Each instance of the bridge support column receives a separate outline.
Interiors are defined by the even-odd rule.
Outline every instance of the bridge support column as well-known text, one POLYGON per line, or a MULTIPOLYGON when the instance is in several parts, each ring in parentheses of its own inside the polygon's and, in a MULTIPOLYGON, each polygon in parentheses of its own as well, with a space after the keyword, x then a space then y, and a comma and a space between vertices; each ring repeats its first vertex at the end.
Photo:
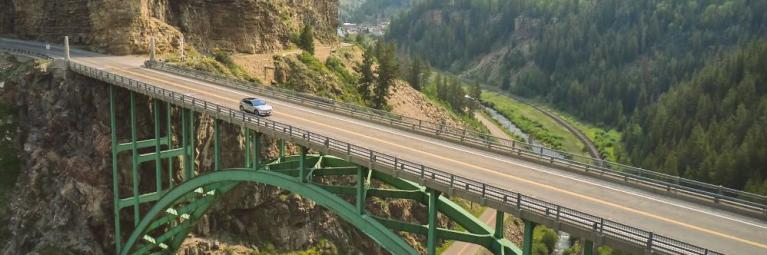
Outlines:
POLYGON ((120 253, 122 246, 120 218, 120 208, 118 205, 120 197, 119 186, 120 181, 117 163, 117 156, 118 152, 117 147, 118 144, 117 140, 116 115, 115 103, 114 86, 108 85, 109 98, 110 102, 110 116, 112 156, 113 197, 114 213, 115 239, 115 251, 120 253))
POLYGON ((585 255, 593 255, 594 253, 594 245, 593 241, 589 240, 584 240, 582 251, 582 254, 585 255))
MULTIPOLYGON (((173 108, 169 102, 165 102, 167 115, 166 116, 166 132, 168 133, 166 141, 168 145, 168 150, 173 150, 172 132, 173 134, 172 123, 172 119, 171 117, 173 108)), ((174 181, 175 177, 173 173, 173 159, 169 157, 168 162, 168 180, 169 186, 168 184, 169 189, 172 189, 174 185, 174 181)))
POLYGON ((161 150, 161 143, 160 139, 161 132, 160 128, 161 122, 159 101, 155 99, 156 100, 152 100, 152 108, 154 120, 155 150, 155 159, 156 192, 162 192, 162 168, 161 153, 159 153, 161 150))
POLYGON ((530 255, 532 254, 533 232, 536 225, 537 224, 533 222, 528 220, 523 219, 524 223, 523 244, 523 255, 530 255))
POLYGON ((503 211, 497 210, 496 213, 495 229, 494 236, 497 239, 502 239, 504 236, 504 216, 505 216, 503 211))
POLYGON ((356 193, 356 205, 358 213, 362 215, 365 213, 365 206, 367 194, 367 169, 361 166, 357 166, 357 170, 356 193))
POLYGON ((246 127, 241 127, 241 132, 244 138, 245 150, 245 156, 244 158, 245 168, 250 168, 252 167, 251 162, 251 151, 252 143, 251 145, 252 139, 250 130, 245 128, 246 127))
POLYGON ((303 184, 307 182, 307 175, 306 177, 307 171, 305 162, 306 160, 306 156, 308 149, 307 147, 301 146, 300 147, 300 153, 299 172, 299 176, 300 180, 303 184))
POLYGON ((184 153, 183 158, 184 163, 184 167, 183 176, 184 180, 188 180, 194 177, 194 162, 195 153, 194 149, 195 145, 194 132, 195 134, 194 121, 194 114, 191 110, 187 109, 182 109, 182 145, 184 153))
POLYGON ((285 141, 282 139, 281 138, 278 142, 279 156, 279 161, 282 162, 285 160, 285 149, 286 151, 285 145, 285 141))
POLYGON ((256 133, 253 136, 253 160, 252 158, 253 166, 253 170, 258 170, 259 168, 260 162, 259 157, 260 145, 260 141, 262 134, 258 132, 254 132, 256 133))
POLYGON ((440 195, 439 191, 433 189, 429 189, 428 216, 428 223, 427 246, 427 255, 436 255, 437 237, 437 217, 438 213, 437 202, 438 198, 440 195))
POLYGON ((214 171, 218 171, 222 169, 221 166, 221 143, 220 124, 221 120, 215 118, 214 123, 214 171))
POLYGON ((130 119, 131 141, 130 145, 131 149, 131 166, 132 186, 134 205, 134 225, 136 225, 140 222, 139 193, 138 159, 137 144, 137 136, 135 100, 135 94, 132 90, 130 93, 130 101, 129 105, 130 111, 130 119))

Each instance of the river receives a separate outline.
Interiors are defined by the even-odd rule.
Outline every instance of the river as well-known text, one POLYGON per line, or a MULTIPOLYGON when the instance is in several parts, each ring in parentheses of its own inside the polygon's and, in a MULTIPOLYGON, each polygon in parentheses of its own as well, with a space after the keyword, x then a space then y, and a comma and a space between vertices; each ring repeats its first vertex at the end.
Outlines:
MULTIPOLYGON (((531 138, 531 136, 525 133, 515 125, 507 118, 492 108, 488 107, 485 107, 485 111, 494 119, 505 129, 518 136, 524 138, 527 142, 537 146, 543 147, 543 144, 531 138)), ((570 240, 570 236, 567 232, 558 231, 558 240, 555 247, 554 251, 550 254, 562 255, 565 250, 571 246, 570 240)), ((544 149, 543 152, 544 155, 557 157, 564 158, 564 156, 554 151, 544 149)))

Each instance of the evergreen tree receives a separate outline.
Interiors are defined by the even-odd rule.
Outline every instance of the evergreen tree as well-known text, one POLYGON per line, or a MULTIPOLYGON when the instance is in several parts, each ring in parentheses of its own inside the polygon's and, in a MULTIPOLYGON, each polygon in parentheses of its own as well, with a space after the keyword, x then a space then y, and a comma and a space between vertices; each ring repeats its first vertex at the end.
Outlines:
POLYGON ((361 75, 358 84, 358 89, 363 99, 367 101, 371 101, 371 86, 375 83, 375 79, 373 67, 374 62, 375 62, 372 49, 368 47, 363 54, 363 61, 358 68, 361 75))
POLYGON ((413 58, 410 66, 409 73, 407 79, 411 86, 412 87, 417 90, 422 90, 423 83, 423 77, 425 70, 425 66, 420 58, 413 58))
POLYGON ((399 65, 396 58, 396 49, 393 43, 386 43, 380 40, 377 46, 379 56, 378 60, 379 64, 378 71, 378 80, 373 97, 373 103, 375 108, 379 109, 383 109, 386 107, 389 88, 393 86, 394 82, 398 75, 399 65))
POLYGON ((299 44, 298 46, 305 51, 313 55, 315 53, 314 40, 314 34, 312 25, 306 24, 303 28, 301 32, 299 40, 299 44))
POLYGON ((505 76, 501 84, 501 90, 506 91, 508 91, 511 87, 511 79, 509 75, 505 75, 505 76))

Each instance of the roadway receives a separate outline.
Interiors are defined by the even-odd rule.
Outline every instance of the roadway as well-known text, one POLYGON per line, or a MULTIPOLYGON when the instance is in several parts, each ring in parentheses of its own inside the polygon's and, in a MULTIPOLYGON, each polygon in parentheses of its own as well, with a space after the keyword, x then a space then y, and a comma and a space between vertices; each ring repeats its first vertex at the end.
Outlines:
MULTIPOLYGON (((736 214, 711 207, 651 193, 646 191, 537 164, 397 129, 344 116, 276 100, 262 96, 275 107, 272 120, 299 127, 306 130, 448 172, 577 210, 639 228, 682 241, 728 254, 767 254, 767 221, 736 214)), ((142 67, 145 57, 129 56, 109 56, 81 51, 72 51, 73 61, 149 83, 154 85, 237 109, 240 98, 256 95, 209 83, 147 69, 142 67)), ((0 47, 26 48, 44 53, 45 49, 40 44, 5 39, 1 39, 0 47)), ((48 54, 63 57, 60 47, 55 47, 48 54)))

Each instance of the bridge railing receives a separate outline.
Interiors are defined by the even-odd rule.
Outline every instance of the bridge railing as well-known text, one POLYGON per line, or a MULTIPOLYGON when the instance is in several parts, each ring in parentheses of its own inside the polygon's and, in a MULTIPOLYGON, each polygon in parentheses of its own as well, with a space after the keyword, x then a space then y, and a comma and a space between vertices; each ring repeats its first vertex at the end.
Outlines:
MULTIPOLYGON (((283 138, 306 145, 314 149, 329 151, 336 155, 366 161, 369 165, 392 170, 392 174, 412 181, 426 183, 431 187, 446 187, 448 193, 455 191, 477 198, 488 204, 493 204, 500 208, 510 208, 520 214, 534 215, 551 221, 569 225, 584 230, 598 233, 606 238, 644 249, 651 252, 666 254, 720 254, 704 248, 666 237, 657 234, 544 201, 518 193, 445 172, 423 165, 371 150, 289 125, 263 118, 224 106, 213 103, 191 96, 181 94, 126 77, 76 63, 70 62, 70 69, 77 73, 184 107, 208 114, 229 122, 243 125, 251 129, 270 132, 283 138)), ((552 161, 564 161, 564 159, 553 158, 552 161)))
POLYGON ((514 140, 505 139, 474 131, 421 120, 321 97, 295 91, 257 84, 157 61, 146 61, 146 67, 217 84, 282 100, 367 120, 448 140, 477 148, 530 159, 559 166, 568 169, 597 175, 601 177, 609 177, 613 180, 639 184, 656 189, 720 203, 726 203, 767 217, 767 196, 760 195, 661 173, 572 153, 565 152, 514 140), (550 155, 565 155, 563 158, 550 155))
POLYGON ((2 47, 1 49, 0 47, 0 51, 19 55, 23 55, 42 59, 49 60, 53 60, 53 58, 47 55, 38 53, 38 52, 33 51, 25 49, 13 48, 8 48, 2 47))

